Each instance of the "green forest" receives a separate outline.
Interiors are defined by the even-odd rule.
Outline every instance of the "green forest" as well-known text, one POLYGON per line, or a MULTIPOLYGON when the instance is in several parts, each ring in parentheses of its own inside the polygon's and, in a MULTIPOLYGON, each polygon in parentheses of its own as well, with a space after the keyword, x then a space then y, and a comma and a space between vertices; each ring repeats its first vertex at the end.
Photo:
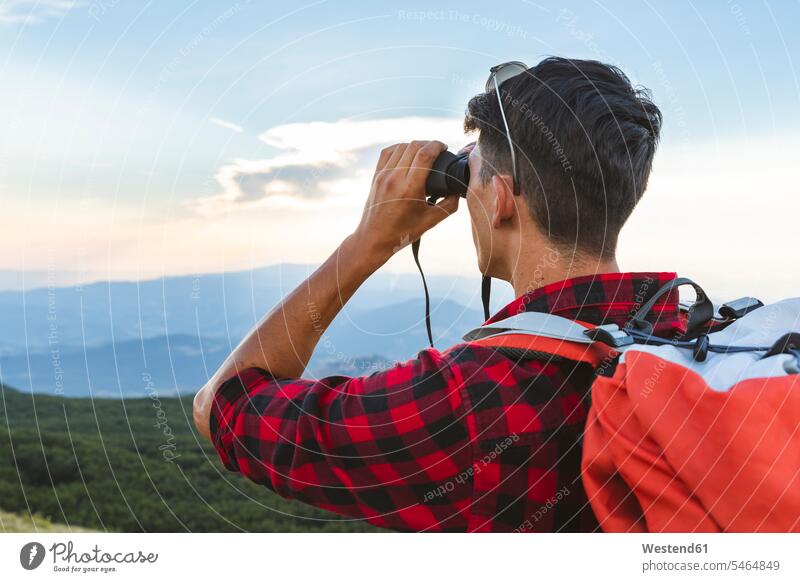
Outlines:
POLYGON ((34 514, 54 523, 103 531, 141 532, 301 532, 342 532, 377 531, 363 522, 344 519, 334 514, 287 500, 224 469, 211 445, 199 439, 191 420, 191 398, 96 399, 59 397, 25 393, 0 385, 0 431, 0 510, 21 515, 34 514))

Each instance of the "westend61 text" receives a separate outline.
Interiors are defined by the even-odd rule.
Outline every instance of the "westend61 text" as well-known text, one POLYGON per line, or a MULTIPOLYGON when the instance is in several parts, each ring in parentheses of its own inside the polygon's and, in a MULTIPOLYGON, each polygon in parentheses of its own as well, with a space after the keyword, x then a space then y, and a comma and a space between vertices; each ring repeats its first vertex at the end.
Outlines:
POLYGON ((696 544, 678 545, 674 545, 668 544, 664 545, 646 544, 642 544, 643 553, 679 553, 677 554, 686 553, 708 553, 708 545, 704 543, 705 544, 694 543, 696 544))

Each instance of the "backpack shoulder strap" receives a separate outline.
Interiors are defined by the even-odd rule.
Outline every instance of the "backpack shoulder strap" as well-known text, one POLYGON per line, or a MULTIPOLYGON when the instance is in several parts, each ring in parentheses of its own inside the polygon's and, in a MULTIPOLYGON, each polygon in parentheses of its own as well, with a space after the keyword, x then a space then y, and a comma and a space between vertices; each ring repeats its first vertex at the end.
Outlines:
POLYGON ((479 327, 465 334, 464 339, 471 343, 504 351, 517 355, 529 355, 536 359, 547 359, 562 358, 568 360, 587 363, 598 368, 604 361, 616 357, 620 352, 605 344, 587 337, 584 332, 595 327, 589 323, 580 322, 549 314, 534 312, 525 312, 501 321, 479 327))

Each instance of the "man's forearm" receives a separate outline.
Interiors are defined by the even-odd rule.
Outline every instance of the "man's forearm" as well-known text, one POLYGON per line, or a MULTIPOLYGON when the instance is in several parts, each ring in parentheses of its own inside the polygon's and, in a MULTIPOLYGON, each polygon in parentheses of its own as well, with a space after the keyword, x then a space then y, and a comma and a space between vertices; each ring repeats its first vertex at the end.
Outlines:
POLYGON ((256 367, 264 369, 277 378, 298 377, 302 375, 321 336, 342 308, 366 279, 387 261, 392 252, 370 247, 358 232, 346 238, 332 255, 304 282, 300 285, 266 316, 246 337, 225 361, 195 398, 195 420, 200 431, 206 434, 210 409, 214 394, 223 382, 245 369, 256 367))

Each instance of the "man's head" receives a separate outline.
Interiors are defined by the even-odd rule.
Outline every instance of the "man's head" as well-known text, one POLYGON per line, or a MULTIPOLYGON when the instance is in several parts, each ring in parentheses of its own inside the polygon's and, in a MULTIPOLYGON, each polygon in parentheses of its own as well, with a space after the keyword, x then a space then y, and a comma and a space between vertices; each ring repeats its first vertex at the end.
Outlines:
POLYGON ((515 256, 531 244, 545 244, 568 255, 611 261, 614 257, 619 232, 645 190, 663 118, 645 90, 635 89, 620 69, 594 61, 549 58, 502 84, 500 93, 516 153, 520 197, 513 196, 511 155, 495 90, 475 96, 468 103, 464 129, 481 132, 470 159, 471 181, 467 198, 480 267, 483 273, 507 279, 515 256))

